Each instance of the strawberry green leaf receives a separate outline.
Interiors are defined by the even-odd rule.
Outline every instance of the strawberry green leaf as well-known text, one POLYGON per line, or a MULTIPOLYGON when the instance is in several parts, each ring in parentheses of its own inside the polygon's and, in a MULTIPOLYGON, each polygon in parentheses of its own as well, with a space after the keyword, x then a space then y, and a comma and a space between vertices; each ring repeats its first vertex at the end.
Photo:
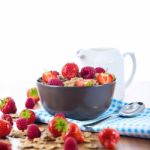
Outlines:
POLYGON ((23 111, 22 110, 21 115, 22 117, 27 119, 30 118, 30 111, 27 109, 23 111))
POLYGON ((30 91, 30 95, 33 96, 38 96, 38 92, 36 86, 35 88, 31 88, 30 91))
POLYGON ((59 116, 56 120, 55 128, 59 131, 64 133, 67 132, 68 126, 68 125, 67 121, 60 117, 59 116))
POLYGON ((7 104, 8 100, 9 99, 5 98, 1 100, 0 101, 0 109, 1 109, 7 104))

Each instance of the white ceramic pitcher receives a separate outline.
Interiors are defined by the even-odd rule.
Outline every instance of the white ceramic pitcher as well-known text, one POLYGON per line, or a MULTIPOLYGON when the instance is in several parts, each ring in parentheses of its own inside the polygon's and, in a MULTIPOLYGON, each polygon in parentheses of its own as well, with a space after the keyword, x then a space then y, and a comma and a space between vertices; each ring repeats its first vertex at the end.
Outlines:
POLYGON ((119 51, 119 50, 112 48, 92 48, 88 49, 82 49, 78 50, 76 54, 78 58, 77 60, 80 67, 87 66, 99 67, 103 67, 105 69, 109 72, 115 74, 117 80, 116 87, 114 95, 114 98, 121 100, 124 98, 125 88, 126 87, 130 84, 134 76, 136 69, 136 59, 134 53, 129 52, 125 53, 122 55, 119 51), (131 74, 129 78, 125 83, 124 78, 124 59, 128 54, 132 59, 133 66, 131 74))

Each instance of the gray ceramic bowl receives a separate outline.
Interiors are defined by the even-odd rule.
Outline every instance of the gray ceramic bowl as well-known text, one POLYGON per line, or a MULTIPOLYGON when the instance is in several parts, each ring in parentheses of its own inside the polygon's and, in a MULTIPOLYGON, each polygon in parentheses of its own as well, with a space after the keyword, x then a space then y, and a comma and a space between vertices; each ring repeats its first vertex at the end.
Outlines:
POLYGON ((64 113, 66 117, 79 120, 86 120, 93 119, 97 117, 102 113, 107 110, 111 103, 115 87, 115 81, 109 84, 102 85, 98 86, 88 87, 62 87, 47 85, 42 83, 39 78, 39 80, 37 80, 37 85, 39 93, 42 103, 43 106, 46 110, 48 112, 51 114, 59 113, 60 112, 64 113))

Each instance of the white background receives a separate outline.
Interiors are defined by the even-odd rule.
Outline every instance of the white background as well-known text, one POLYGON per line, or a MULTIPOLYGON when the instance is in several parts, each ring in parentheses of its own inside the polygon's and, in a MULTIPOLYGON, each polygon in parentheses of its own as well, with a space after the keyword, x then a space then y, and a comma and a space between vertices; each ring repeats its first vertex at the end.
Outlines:
MULTIPOLYGON (((150 58, 149 54, 150 48, 150 7, 149 0, 127 0, 123 1, 119 0, 90 0, 92 1, 84 0, 59 0, 52 1, 26 0, 27 1, 17 0, 10 1, 2 0, 0 2, 0 91, 0 96, 5 96, 9 94, 13 94, 11 87, 19 87, 15 92, 18 93, 25 92, 18 89, 23 85, 26 87, 34 86, 36 80, 44 70, 59 69, 63 66, 64 63, 74 60, 75 53, 79 48, 102 47, 111 47, 118 48, 122 53, 128 51, 134 52, 137 59, 137 70, 134 81, 149 81, 150 75, 150 68, 149 70, 150 58)), ((125 70, 126 75, 130 73, 130 66, 126 63, 125 70)))

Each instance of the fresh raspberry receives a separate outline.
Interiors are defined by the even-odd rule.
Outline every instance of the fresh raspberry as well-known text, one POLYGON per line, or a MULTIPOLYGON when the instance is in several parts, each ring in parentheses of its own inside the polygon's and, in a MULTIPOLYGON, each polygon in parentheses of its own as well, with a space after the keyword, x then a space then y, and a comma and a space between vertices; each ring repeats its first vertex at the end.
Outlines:
POLYGON ((89 79, 94 78, 95 73, 95 69, 93 67, 87 66, 82 68, 80 73, 81 77, 83 77, 85 79, 89 79))
POLYGON ((33 109, 35 105, 35 101, 31 98, 27 98, 26 102, 25 103, 25 107, 29 109, 33 109))
POLYGON ((29 139, 32 139, 37 138, 41 136, 41 132, 36 124, 32 124, 28 126, 27 131, 27 135, 29 139))
POLYGON ((60 86, 64 86, 63 82, 59 79, 52 79, 48 81, 48 84, 51 85, 60 86))
POLYGON ((12 150, 11 144, 3 140, 0 140, 0 150, 12 150))
POLYGON ((105 73, 105 70, 104 69, 100 67, 96 67, 95 70, 96 73, 105 73))
POLYGON ((25 110, 22 110, 19 116, 19 118, 25 118, 27 120, 28 124, 30 124, 34 123, 36 118, 35 117, 35 113, 32 111, 28 109, 23 109, 25 110))
POLYGON ((74 63, 68 63, 64 65, 62 69, 62 75, 66 78, 70 79, 75 77, 78 76, 79 69, 77 65, 74 63))
POLYGON ((64 150, 78 150, 78 149, 77 140, 76 142, 75 138, 71 137, 67 137, 65 140, 64 145, 64 150))
POLYGON ((26 128, 27 130, 27 126, 28 124, 27 119, 23 118, 20 118, 16 120, 16 125, 18 129, 24 131, 26 128))
POLYGON ((0 138, 5 138, 8 134, 9 136, 9 132, 10 133, 12 128, 11 124, 7 121, 2 119, 0 119, 0 138))
POLYGON ((1 100, 0 101, 0 109, 3 113, 8 114, 12 113, 16 113, 17 110, 15 102, 11 97, 7 97, 1 100))
POLYGON ((13 121, 12 117, 8 114, 2 114, 1 118, 9 122, 10 122, 10 123, 13 127, 13 121))

